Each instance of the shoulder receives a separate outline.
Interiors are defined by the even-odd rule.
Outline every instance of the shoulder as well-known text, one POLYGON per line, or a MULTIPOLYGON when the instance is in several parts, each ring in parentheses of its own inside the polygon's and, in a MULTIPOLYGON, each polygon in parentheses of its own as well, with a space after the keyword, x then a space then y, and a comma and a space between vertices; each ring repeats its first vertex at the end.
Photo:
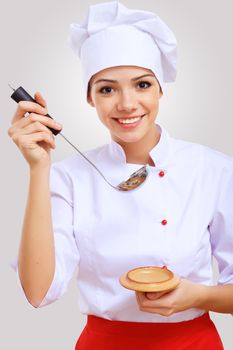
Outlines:
POLYGON ((225 169, 233 172, 233 157, 232 157, 221 152, 213 149, 207 146, 192 142, 188 142, 183 140, 180 140, 175 138, 171 138, 172 149, 173 156, 181 157, 183 159, 189 164, 196 167, 199 166, 212 169, 212 170, 221 169, 225 169))

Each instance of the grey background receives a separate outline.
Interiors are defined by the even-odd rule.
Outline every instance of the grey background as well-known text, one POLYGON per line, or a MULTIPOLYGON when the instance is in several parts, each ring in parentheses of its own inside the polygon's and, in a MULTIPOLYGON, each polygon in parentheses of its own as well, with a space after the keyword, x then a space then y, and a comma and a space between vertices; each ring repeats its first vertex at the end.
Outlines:
MULTIPOLYGON (((0 66, 1 116, 0 142, 1 158, 1 233, 0 237, 1 257, 0 267, 1 271, 0 308, 1 333, 0 342, 1 349, 51 349, 62 350, 73 349, 86 319, 79 312, 77 302, 77 289, 73 280, 64 298, 45 308, 36 310, 28 304, 18 288, 15 274, 10 267, 10 261, 16 256, 27 192, 28 174, 27 165, 16 147, 8 137, 7 132, 16 105, 10 98, 11 92, 7 85, 8 82, 17 87, 22 84, 32 95, 37 90, 41 91, 48 102, 50 114, 64 125, 63 133, 82 150, 94 147, 109 140, 108 133, 100 123, 93 109, 86 104, 79 64, 67 44, 68 27, 70 23, 81 20, 89 5, 96 1, 60 0, 23 0, 11 2, 1 2, 0 21, 0 41, 1 45, 0 66)), ((233 156, 232 127, 232 78, 233 74, 232 11, 232 2, 228 0, 217 1, 209 0, 163 0, 150 1, 123 0, 125 6, 157 12, 175 32, 179 46, 179 59, 177 83, 166 85, 160 108, 159 121, 172 135, 183 139, 201 143, 233 156)), ((228 350, 232 349, 231 333, 233 322, 232 316, 210 313, 228 350)), ((54 160, 61 159, 74 151, 57 136, 57 147, 53 155, 54 160)), ((215 267, 215 279, 218 271, 215 267)))

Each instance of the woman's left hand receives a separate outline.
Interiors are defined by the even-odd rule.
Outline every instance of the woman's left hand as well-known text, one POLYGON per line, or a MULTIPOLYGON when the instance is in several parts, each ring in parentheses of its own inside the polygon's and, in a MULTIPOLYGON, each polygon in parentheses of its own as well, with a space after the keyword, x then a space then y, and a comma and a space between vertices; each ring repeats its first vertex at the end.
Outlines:
POLYGON ((169 316, 175 313, 188 309, 193 308, 197 308, 202 303, 204 296, 205 298, 206 287, 200 284, 194 283, 186 279, 181 279, 179 285, 173 290, 169 292, 136 292, 136 296, 139 307, 141 311, 153 313, 157 313, 164 316, 169 316))

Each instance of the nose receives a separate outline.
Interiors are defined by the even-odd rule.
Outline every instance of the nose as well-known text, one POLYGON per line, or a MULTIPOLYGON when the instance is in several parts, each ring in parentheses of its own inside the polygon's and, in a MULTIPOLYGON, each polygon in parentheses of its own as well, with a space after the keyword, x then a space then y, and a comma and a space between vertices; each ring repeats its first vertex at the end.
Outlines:
POLYGON ((128 112, 133 111, 137 109, 137 101, 135 93, 127 89, 127 90, 122 91, 119 95, 117 103, 117 110, 121 112, 121 111, 125 111, 128 112))

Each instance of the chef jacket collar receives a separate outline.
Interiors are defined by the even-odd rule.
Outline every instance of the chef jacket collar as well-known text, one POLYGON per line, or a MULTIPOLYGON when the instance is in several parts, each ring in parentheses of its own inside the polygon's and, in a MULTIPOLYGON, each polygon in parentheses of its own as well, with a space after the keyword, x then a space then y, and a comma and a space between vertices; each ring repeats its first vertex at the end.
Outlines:
MULTIPOLYGON (((167 131, 162 127, 157 124, 156 124, 158 131, 159 129, 160 137, 159 142, 155 145, 153 149, 149 152, 150 156, 154 163, 156 167, 161 167, 161 166, 166 164, 170 154, 171 149, 170 144, 170 137, 167 131)), ((121 145, 115 141, 111 139, 110 146, 110 155, 114 160, 114 162, 117 162, 125 164, 126 162, 126 156, 124 151, 121 145)))

